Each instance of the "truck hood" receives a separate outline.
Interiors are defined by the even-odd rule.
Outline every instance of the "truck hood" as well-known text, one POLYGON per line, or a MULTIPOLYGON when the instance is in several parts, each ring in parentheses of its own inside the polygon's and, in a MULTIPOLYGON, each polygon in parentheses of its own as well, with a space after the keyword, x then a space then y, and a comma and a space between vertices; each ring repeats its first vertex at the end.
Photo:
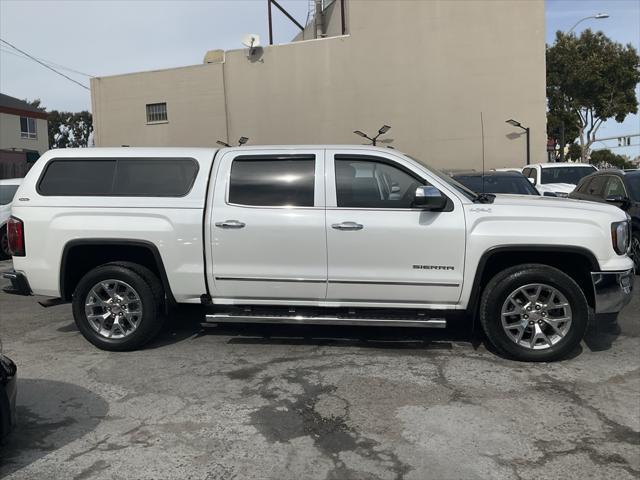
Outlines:
POLYGON ((575 189, 576 185, 568 183, 549 183, 545 184, 539 184, 535 187, 541 192, 548 192, 567 193, 571 193, 575 189))
POLYGON ((547 215, 552 218, 555 216, 561 218, 575 215, 583 218, 593 213, 608 215, 612 217, 614 221, 625 220, 627 217, 625 212, 617 207, 609 204, 564 198, 524 195, 497 194, 493 204, 486 204, 486 206, 493 205, 503 207, 534 207, 541 214, 547 215))

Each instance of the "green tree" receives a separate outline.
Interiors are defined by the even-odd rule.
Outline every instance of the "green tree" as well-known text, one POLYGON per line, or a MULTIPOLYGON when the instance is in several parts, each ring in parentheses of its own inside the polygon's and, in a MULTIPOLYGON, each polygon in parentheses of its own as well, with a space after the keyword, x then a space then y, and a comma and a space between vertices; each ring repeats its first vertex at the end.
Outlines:
POLYGON ((611 118, 621 123, 628 114, 638 112, 638 102, 635 91, 636 86, 640 81, 640 58, 631 43, 625 46, 611 40, 601 32, 593 32, 587 28, 579 37, 557 31, 555 43, 547 48, 546 56, 547 70, 547 96, 550 122, 552 126, 558 125, 561 120, 565 120, 565 140, 571 143, 577 138, 581 148, 581 159, 586 162, 597 132, 603 122, 611 118))
POLYGON ((607 149, 593 151, 591 154, 590 162, 600 168, 609 168, 613 167, 621 169, 630 168, 634 168, 633 163, 625 156, 616 154, 607 149))
MULTIPOLYGON (((92 146, 93 129, 92 120, 92 115, 89 111, 73 112, 68 112, 53 110, 48 113, 48 132, 49 148, 71 148, 92 146)), ((47 111, 39 98, 31 101, 25 100, 28 103, 41 111, 47 111)))

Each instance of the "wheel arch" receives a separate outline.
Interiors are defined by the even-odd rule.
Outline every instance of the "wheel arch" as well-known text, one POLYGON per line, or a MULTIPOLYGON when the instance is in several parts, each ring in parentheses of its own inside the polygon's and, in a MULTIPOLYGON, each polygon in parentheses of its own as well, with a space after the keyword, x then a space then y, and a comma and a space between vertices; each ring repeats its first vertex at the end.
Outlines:
POLYGON ((495 274, 502 270, 520 264, 537 263, 560 269, 573 278, 583 291, 590 306, 594 308, 595 298, 590 273, 600 269, 597 259, 591 251, 582 247, 570 246, 509 245, 493 247, 484 252, 479 261, 475 276, 468 307, 468 311, 475 315, 478 310, 481 295, 487 284, 495 274))
POLYGON ((145 266, 158 277, 163 287, 168 303, 176 304, 168 279, 161 255, 156 245, 149 241, 136 239, 110 239, 96 238, 71 240, 65 244, 61 258, 59 284, 61 299, 70 300, 73 292, 80 279, 88 272, 99 265, 116 261, 128 261, 145 266))

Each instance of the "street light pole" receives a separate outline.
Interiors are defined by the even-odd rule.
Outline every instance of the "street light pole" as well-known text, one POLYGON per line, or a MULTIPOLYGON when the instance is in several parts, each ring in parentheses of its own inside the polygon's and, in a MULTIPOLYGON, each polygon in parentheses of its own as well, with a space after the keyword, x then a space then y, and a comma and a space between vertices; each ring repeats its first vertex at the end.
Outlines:
MULTIPOLYGON (((560 162, 565 162, 565 148, 566 144, 565 137, 565 125, 564 120, 562 118, 560 128, 560 162)), ((593 19, 604 19, 609 18, 609 14, 605 13, 597 13, 597 14, 585 17, 580 19, 567 31, 567 35, 571 35, 577 26, 582 22, 586 20, 593 19)), ((564 113, 564 94, 563 96, 563 115, 564 113)))
POLYGON ((609 14, 605 13, 599 13, 597 14, 585 17, 579 20, 568 30, 567 34, 570 35, 577 26, 583 21, 590 19, 604 19, 609 18, 609 14))
POLYGON ((519 122, 513 119, 509 119, 504 122, 521 129, 525 131, 526 135, 526 165, 530 165, 530 127, 525 127, 519 122))

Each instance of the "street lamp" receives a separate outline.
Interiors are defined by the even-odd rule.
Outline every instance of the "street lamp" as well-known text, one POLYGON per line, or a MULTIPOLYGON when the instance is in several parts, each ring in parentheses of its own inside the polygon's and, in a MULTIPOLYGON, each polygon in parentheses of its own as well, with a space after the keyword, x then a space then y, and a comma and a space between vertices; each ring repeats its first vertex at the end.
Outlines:
POLYGON ((605 13, 597 13, 597 14, 585 17, 579 20, 568 30, 567 34, 571 34, 573 31, 577 26, 579 24, 583 21, 590 19, 604 19, 609 18, 609 14, 605 13))
POLYGON ((377 138, 381 135, 385 134, 389 131, 391 127, 388 125, 384 125, 378 130, 378 134, 374 137, 372 138, 363 132, 359 130, 354 131, 353 133, 359 136, 367 139, 371 141, 373 146, 376 146, 377 142, 377 138))
POLYGON ((525 127, 519 122, 513 119, 510 119, 505 122, 506 123, 523 130, 526 132, 526 165, 530 165, 530 127, 525 127))
MULTIPOLYGON (((241 146, 247 143, 249 139, 248 137, 241 136, 238 142, 238 146, 241 146)), ((221 146, 224 147, 231 147, 231 145, 223 141, 219 140, 217 140, 216 143, 221 146)))

